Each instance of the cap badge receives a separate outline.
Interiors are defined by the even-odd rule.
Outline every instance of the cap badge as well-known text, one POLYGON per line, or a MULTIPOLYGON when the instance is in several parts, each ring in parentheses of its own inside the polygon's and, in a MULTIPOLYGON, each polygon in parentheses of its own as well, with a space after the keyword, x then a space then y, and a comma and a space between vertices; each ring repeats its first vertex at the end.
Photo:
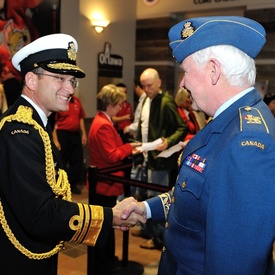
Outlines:
POLYGON ((189 37, 194 33, 195 29, 192 25, 192 23, 188 21, 188 23, 187 21, 184 25, 184 27, 181 33, 183 39, 185 39, 189 37))
POLYGON ((74 61, 76 61, 76 54, 74 42, 69 42, 68 44, 68 48, 67 52, 68 54, 68 58, 74 61))

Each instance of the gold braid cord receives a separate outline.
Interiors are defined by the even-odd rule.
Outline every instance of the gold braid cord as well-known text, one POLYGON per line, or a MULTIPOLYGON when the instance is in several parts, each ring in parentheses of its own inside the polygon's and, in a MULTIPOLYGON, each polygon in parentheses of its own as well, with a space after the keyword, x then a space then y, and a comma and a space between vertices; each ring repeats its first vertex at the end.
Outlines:
MULTIPOLYGON (((59 168, 58 174, 58 178, 56 181, 56 175, 55 171, 51 145, 50 139, 48 134, 36 121, 32 119, 33 110, 31 108, 23 106, 19 106, 16 114, 11 115, 4 118, 0 122, 0 131, 6 122, 18 121, 33 126, 39 133, 43 141, 45 150, 46 175, 46 179, 53 192, 56 196, 65 200, 71 201, 72 196, 71 191, 66 172, 59 168)), ((26 256, 31 259, 39 260, 43 259, 48 258, 59 252, 63 247, 64 242, 62 241, 58 244, 50 251, 42 253, 34 253, 30 251, 21 244, 16 238, 10 228, 5 217, 4 213, 3 206, 0 198, 0 222, 4 231, 11 242, 20 252, 26 256)))

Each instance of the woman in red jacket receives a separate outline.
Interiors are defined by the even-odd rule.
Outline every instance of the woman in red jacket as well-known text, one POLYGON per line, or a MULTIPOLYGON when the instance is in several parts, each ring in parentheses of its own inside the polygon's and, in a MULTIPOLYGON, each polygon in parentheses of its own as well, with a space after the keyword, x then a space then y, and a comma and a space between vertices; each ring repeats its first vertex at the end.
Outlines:
MULTIPOLYGON (((120 164, 127 157, 133 153, 137 153, 137 149, 133 149, 141 144, 139 143, 123 143, 114 126, 111 118, 116 115, 121 108, 121 104, 125 101, 126 97, 125 93, 119 88, 114 85, 110 84, 104 86, 97 96, 97 104, 98 112, 92 122, 89 132, 88 141, 90 160, 90 166, 95 166, 100 169, 120 164)), ((108 239, 106 246, 102 249, 96 249, 94 261, 95 261, 95 274, 115 274, 119 271, 119 267, 116 263, 115 250, 115 241, 114 230, 112 230, 108 239)), ((111 207, 115 205, 118 196, 124 193, 123 184, 114 182, 101 181, 96 183, 95 187, 90 186, 90 191, 92 195, 93 204, 109 207, 111 207)), ((119 171, 114 173, 114 175, 123 177, 125 172, 119 171)))

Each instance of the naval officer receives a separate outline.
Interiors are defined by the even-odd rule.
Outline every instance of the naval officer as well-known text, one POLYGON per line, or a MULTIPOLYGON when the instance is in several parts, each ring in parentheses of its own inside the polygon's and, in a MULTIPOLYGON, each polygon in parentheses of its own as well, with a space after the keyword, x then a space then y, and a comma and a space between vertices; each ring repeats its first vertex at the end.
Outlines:
POLYGON ((134 200, 132 197, 112 208, 103 207, 71 202, 71 191, 67 176, 63 169, 59 154, 52 141, 51 130, 47 125, 48 117, 52 112, 65 111, 69 109, 69 102, 78 84, 77 78, 83 78, 85 73, 76 63, 76 56, 78 48, 77 40, 66 34, 53 34, 39 38, 21 49, 12 57, 13 66, 20 71, 23 78, 23 84, 22 95, 14 104, 0 119, 0 246, 0 274, 57 275, 57 256, 65 241, 85 244, 93 246, 103 246, 112 227, 115 226, 125 230, 132 225, 131 219, 126 221, 121 220, 121 206, 134 200))

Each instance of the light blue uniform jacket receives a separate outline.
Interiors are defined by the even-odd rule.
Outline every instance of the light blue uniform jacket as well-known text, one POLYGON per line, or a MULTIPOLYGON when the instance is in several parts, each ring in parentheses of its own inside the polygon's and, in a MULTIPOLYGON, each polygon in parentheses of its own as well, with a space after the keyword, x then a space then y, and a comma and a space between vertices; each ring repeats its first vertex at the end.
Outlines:
POLYGON ((159 268, 159 275, 186 275, 190 274, 225 275, 241 275, 274 274, 272 258, 272 244, 275 239, 275 120, 270 111, 257 92, 253 90, 234 103, 200 131, 188 144, 184 150, 181 158, 179 174, 173 190, 168 194, 148 200, 152 213, 152 219, 156 222, 166 220, 166 226, 164 234, 164 245, 159 268))

